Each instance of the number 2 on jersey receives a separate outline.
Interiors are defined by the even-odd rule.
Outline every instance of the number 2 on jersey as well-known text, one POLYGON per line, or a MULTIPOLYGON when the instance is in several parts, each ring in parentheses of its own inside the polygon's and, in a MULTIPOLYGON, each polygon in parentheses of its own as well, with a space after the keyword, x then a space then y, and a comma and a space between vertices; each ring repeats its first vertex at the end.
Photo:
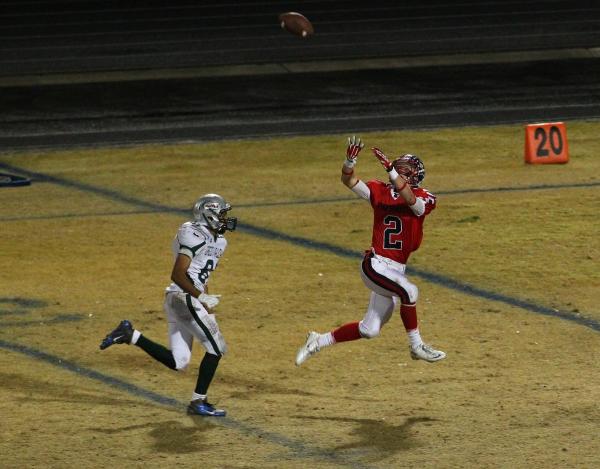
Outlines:
POLYGON ((402 250, 402 240, 394 240, 393 237, 395 235, 399 235, 402 231, 402 220, 398 217, 389 215, 384 218, 384 224, 386 227, 384 231, 384 249, 391 249, 402 250))

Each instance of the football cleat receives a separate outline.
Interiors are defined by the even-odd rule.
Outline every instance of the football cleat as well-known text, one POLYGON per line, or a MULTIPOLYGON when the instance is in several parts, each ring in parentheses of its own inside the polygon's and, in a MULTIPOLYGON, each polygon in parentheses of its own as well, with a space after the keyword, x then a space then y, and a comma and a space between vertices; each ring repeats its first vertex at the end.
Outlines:
POLYGON ((433 349, 430 345, 423 343, 418 346, 413 348, 414 347, 409 346, 411 357, 414 360, 424 360, 428 362, 435 362, 443 359, 447 356, 445 352, 433 349))
POLYGON ((222 417, 226 416, 226 411, 222 409, 216 409, 213 405, 209 403, 204 399, 196 399, 198 400, 191 401, 187 408, 187 413, 190 415, 196 415, 207 416, 222 417))
POLYGON ((132 339, 133 333, 133 327, 129 320, 123 320, 118 326, 103 339, 100 345, 100 349, 103 350, 114 344, 130 344, 132 339))
POLYGON ((316 331, 312 331, 307 334, 306 343, 298 350, 295 361, 296 366, 299 366, 307 360, 311 356, 318 352, 320 348, 318 344, 318 339, 319 335, 316 331))

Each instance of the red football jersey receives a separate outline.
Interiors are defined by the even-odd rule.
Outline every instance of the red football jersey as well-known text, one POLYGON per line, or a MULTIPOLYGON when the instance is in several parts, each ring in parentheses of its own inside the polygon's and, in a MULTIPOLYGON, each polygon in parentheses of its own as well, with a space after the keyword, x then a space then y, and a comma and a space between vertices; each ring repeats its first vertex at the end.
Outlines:
POLYGON ((414 195, 425 202, 425 211, 423 215, 416 216, 400 195, 396 193, 391 184, 377 180, 373 180, 366 183, 370 191, 370 200, 374 213, 372 240, 372 249, 377 254, 405 265, 411 253, 419 248, 423 237, 423 225, 425 217, 436 207, 436 197, 423 188, 413 188, 414 195))

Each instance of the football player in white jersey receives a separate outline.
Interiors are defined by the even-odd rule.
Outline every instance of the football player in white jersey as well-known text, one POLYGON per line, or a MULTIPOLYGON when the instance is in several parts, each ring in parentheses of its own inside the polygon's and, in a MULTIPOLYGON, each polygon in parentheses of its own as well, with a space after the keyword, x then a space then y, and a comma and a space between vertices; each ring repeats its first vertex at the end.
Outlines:
POLYGON ((226 345, 214 315, 210 312, 219 302, 220 295, 208 295, 207 283, 211 274, 215 269, 227 245, 224 232, 236 230, 237 218, 227 216, 231 206, 218 194, 205 194, 193 205, 193 220, 181 225, 172 244, 172 249, 175 260, 171 275, 172 283, 167 287, 164 308, 168 321, 169 349, 150 340, 133 327, 130 321, 125 320, 102 341, 99 349, 105 349, 114 344, 135 344, 155 359, 173 370, 184 370, 190 362, 193 338, 197 339, 207 351, 200 365, 196 387, 188 408, 188 413, 209 416, 226 416, 226 411, 217 409, 207 401, 207 392, 221 357, 226 351, 226 345))

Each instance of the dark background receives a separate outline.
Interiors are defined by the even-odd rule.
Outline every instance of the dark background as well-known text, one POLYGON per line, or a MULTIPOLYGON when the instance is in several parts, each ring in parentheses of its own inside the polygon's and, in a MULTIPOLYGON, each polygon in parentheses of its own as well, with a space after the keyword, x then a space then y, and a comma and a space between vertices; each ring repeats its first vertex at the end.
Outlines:
POLYGON ((0 150, 171 141, 200 141, 229 138, 349 132, 454 125, 520 123, 542 120, 595 119, 600 117, 600 1, 381 1, 359 2, 319 1, 286 2, 266 1, 225 2, 175 1, 39 1, 0 1, 0 150), (285 11, 300 11, 312 21, 316 35, 303 39, 281 30, 277 15, 285 11))

